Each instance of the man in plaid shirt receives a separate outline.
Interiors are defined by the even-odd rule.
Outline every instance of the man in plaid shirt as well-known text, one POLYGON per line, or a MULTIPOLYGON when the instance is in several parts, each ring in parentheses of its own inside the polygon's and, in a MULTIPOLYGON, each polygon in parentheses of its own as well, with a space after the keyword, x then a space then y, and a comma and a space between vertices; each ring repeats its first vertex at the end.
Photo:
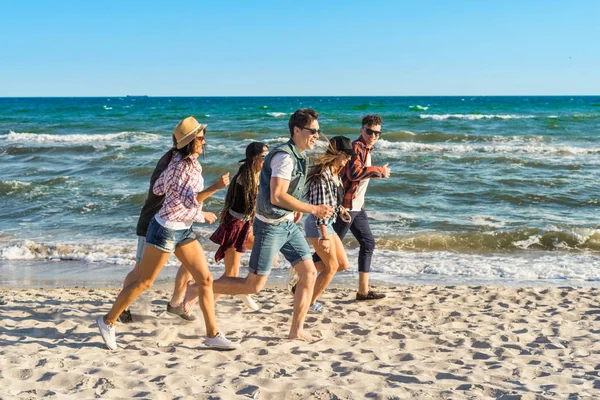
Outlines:
MULTIPOLYGON (((359 138, 353 142, 353 148, 356 155, 351 158, 342 173, 342 178, 345 191, 343 206, 350 211, 351 221, 347 223, 340 218, 335 221, 334 228, 340 239, 344 239, 349 229, 360 244, 358 263, 359 275, 359 285, 356 297, 356 301, 373 300, 384 298, 385 294, 375 292, 369 289, 369 275, 372 257, 375 247, 375 239, 372 233, 364 207, 366 191, 371 178, 389 178, 390 170, 387 163, 382 166, 373 166, 371 155, 374 145, 379 139, 381 135, 382 119, 379 115, 367 115, 362 120, 362 125, 359 138)), ((320 261, 316 253, 312 256, 315 263, 320 261)))

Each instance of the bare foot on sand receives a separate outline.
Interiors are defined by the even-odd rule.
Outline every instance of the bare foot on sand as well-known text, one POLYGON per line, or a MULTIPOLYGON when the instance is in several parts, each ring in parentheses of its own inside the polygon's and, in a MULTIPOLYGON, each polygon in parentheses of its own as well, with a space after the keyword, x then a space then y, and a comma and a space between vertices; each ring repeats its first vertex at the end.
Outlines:
POLYGON ((199 292, 198 287, 194 281, 190 281, 187 286, 185 295, 183 303, 183 310, 186 315, 190 315, 198 301, 199 292))
POLYGON ((296 334, 289 333, 288 338, 288 339, 293 340, 298 340, 313 343, 321 340, 322 338, 314 336, 313 336, 308 332, 304 331, 296 334))

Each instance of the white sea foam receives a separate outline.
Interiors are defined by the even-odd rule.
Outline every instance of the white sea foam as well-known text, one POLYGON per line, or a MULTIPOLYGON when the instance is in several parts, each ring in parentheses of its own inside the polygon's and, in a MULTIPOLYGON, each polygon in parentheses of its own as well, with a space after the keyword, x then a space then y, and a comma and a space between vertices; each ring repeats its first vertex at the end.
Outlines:
POLYGON ((280 112, 268 112, 267 115, 274 117, 283 117, 289 115, 288 113, 280 112))
POLYGON ((7 246, 9 247, 3 248, 0 254, 0 259, 9 260, 28 260, 35 259, 35 255, 30 251, 30 249, 24 246, 7 246))
MULTIPOLYGON (((392 282, 401 278, 420 279, 427 281, 444 281, 448 277, 463 283, 476 279, 481 279, 499 283, 507 279, 522 281, 551 280, 594 281, 600 280, 600 256, 586 253, 535 252, 504 254, 473 254, 442 251, 418 252, 379 249, 374 253, 372 272, 374 278, 386 280, 392 282)), ((29 241, 15 243, 0 248, 0 260, 23 261, 39 260, 74 261, 97 264, 133 266, 135 262, 135 243, 133 239, 114 244, 40 243, 29 241)), ((210 266, 214 267, 214 247, 209 244, 204 247, 210 266)), ((356 260, 358 256, 358 248, 351 246, 346 249, 350 260, 356 260)), ((286 260, 281 260, 273 269, 280 270, 290 267, 286 260)), ((171 257, 166 266, 176 267, 180 264, 175 257, 171 257)), ((247 267, 250 252, 246 252, 242 258, 242 266, 247 267)), ((354 268, 344 274, 355 274, 354 268)))
POLYGON ((422 119, 443 120, 454 119, 473 120, 490 119, 500 119, 504 120, 515 119, 530 119, 536 117, 533 115, 524 115, 502 114, 421 114, 420 117, 422 119))
MULTIPOLYGON (((261 142, 268 144, 271 144, 284 143, 288 141, 289 141, 289 137, 279 137, 275 138, 270 138, 261 140, 261 142)), ((244 141, 250 142, 255 141, 255 139, 247 139, 244 141)))
POLYGON ((419 111, 426 111, 430 108, 427 106, 416 105, 412 105, 408 107, 409 109, 419 111))
POLYGON ((391 142, 381 139, 376 146, 380 148, 383 152, 390 151, 398 152, 398 151, 410 153, 419 152, 450 153, 457 153, 461 154, 472 153, 526 154, 537 155, 572 155, 576 156, 600 154, 600 148, 596 147, 589 148, 560 145, 552 145, 540 143, 516 143, 511 145, 505 144, 493 144, 485 145, 452 143, 434 144, 407 142, 391 142))
POLYGON ((81 134, 61 135, 47 134, 23 133, 10 131, 8 135, 0 135, 0 140, 4 140, 11 143, 44 144, 88 144, 86 143, 96 144, 100 142, 127 142, 129 143, 137 141, 155 141, 163 139, 159 135, 143 132, 123 132, 111 134, 81 134))
POLYGON ((419 217, 417 215, 413 214, 398 212, 383 211, 369 210, 368 214, 369 218, 378 221, 396 221, 416 219, 419 217))
POLYGON ((494 218, 490 216, 476 215, 470 218, 473 225, 479 226, 483 226, 496 227, 496 228, 504 226, 504 224, 502 221, 498 221, 494 218))
POLYGON ((0 181, 0 186, 3 186, 8 187, 12 189, 17 189, 25 187, 30 187, 31 183, 30 182, 26 182, 14 180, 10 181, 0 181))
MULTIPOLYGON (((600 230, 589 228, 581 228, 568 231, 562 236, 556 235, 553 240, 553 247, 560 250, 571 250, 579 246, 583 246, 587 244, 594 244, 598 242, 593 238, 600 235, 600 230), (564 240, 566 236, 569 239, 568 242, 564 240)), ((512 243, 518 248, 525 250, 530 249, 542 244, 542 239, 550 232, 561 232, 561 228, 551 226, 539 233, 531 235, 526 239, 512 243)))
MULTIPOLYGON (((526 281, 547 280, 595 281, 600 280, 600 257, 588 254, 574 254, 538 252, 534 252, 527 254, 496 254, 488 255, 442 252, 406 252, 377 250, 373 255, 372 279, 397 280, 401 277, 447 282, 445 277, 450 277, 459 282, 464 283, 477 279, 498 283, 508 280, 526 281)), ((354 260, 358 255, 358 249, 352 249, 348 251, 349 259, 354 260)))
MULTIPOLYGON (((58 243, 53 243, 35 242, 30 240, 26 240, 21 242, 11 244, 0 248, 0 260, 48 260, 79 261, 93 263, 100 263, 119 265, 133 265, 135 262, 136 241, 125 241, 129 245, 106 244, 58 243)), ((171 257, 167 265, 180 265, 175 257, 171 257)))

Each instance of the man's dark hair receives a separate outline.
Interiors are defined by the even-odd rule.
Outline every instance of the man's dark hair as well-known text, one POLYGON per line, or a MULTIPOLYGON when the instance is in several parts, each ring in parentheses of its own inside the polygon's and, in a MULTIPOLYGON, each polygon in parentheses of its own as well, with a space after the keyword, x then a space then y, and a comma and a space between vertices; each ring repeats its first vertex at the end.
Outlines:
POLYGON ((370 114, 363 117, 362 122, 362 126, 370 127, 373 126, 378 125, 382 125, 382 119, 379 115, 375 114, 370 114))
POLYGON ((294 127, 304 128, 311 124, 313 121, 318 119, 319 115, 315 110, 307 108, 302 108, 295 111, 291 116, 289 120, 289 124, 290 136, 293 137, 294 127))

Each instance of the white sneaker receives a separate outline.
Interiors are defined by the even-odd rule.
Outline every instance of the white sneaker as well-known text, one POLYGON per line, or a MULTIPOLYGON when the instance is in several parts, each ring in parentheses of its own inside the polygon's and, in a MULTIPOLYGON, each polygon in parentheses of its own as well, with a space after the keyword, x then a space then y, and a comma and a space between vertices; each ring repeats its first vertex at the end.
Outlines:
POLYGON ((235 296, 237 297, 243 301, 247 308, 248 308, 253 311, 257 311, 260 310, 260 307, 254 300, 250 295, 249 295, 240 294, 235 296))
POLYGON ((239 344, 229 341, 223 334, 219 333, 213 338, 206 338, 204 343, 206 347, 222 350, 233 350, 239 348, 239 344))
POLYGON ((104 321, 104 316, 100 316, 96 321, 102 337, 107 347, 111 350, 116 350, 118 347, 116 343, 115 332, 115 327, 107 325, 104 321))
POLYGON ((327 311, 320 302, 316 302, 309 307, 309 312, 314 313, 323 314, 327 313, 327 311))
POLYGON ((289 293, 294 294, 294 290, 293 289, 299 281, 299 277, 294 267, 290 267, 288 277, 288 281, 287 288, 289 292, 289 293))

